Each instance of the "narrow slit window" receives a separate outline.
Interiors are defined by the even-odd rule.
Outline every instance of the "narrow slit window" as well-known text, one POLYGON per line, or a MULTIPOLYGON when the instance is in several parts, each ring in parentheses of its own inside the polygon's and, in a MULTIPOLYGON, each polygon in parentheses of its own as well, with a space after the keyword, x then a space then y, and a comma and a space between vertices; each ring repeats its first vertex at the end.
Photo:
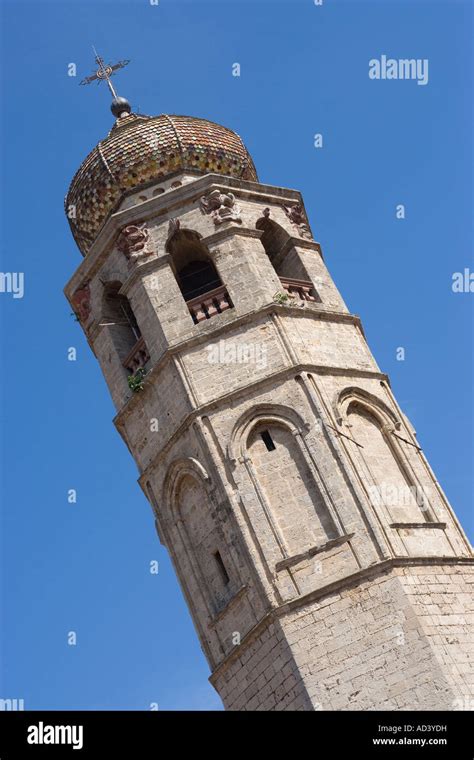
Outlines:
POLYGON ((223 582, 225 586, 229 583, 230 579, 219 551, 218 551, 214 553, 214 556, 223 582))
POLYGON ((266 430, 261 432, 261 437, 268 451, 272 451, 276 448, 272 438, 268 430, 266 430))

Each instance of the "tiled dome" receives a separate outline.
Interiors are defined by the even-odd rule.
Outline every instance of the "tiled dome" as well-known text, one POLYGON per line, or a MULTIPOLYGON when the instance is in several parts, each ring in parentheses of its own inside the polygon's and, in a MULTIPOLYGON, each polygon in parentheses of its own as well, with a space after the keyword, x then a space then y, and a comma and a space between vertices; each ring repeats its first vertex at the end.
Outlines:
POLYGON ((106 218, 118 205, 124 193, 148 184, 182 169, 208 173, 215 173, 257 181, 256 171, 251 157, 239 136, 231 130, 207 120, 193 117, 163 115, 152 117, 129 114, 118 119, 108 136, 98 144, 83 162, 71 183, 66 200, 66 210, 74 207, 75 217, 68 216, 73 235, 82 253, 86 254, 106 218))

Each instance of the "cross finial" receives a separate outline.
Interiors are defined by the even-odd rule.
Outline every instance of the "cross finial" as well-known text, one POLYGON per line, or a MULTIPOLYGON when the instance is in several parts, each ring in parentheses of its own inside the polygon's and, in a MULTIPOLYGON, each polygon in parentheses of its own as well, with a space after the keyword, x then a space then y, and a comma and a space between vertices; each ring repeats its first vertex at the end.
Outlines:
POLYGON ((95 61, 98 67, 97 71, 90 76, 84 78, 79 85, 85 85, 97 80, 97 83, 105 81, 112 95, 113 99, 111 107, 112 112, 115 116, 119 117, 125 113, 131 113, 131 107, 127 100, 118 96, 112 83, 111 78, 116 71, 124 67, 130 62, 128 59, 120 61, 113 65, 105 64, 104 60, 97 52, 93 46, 95 61))

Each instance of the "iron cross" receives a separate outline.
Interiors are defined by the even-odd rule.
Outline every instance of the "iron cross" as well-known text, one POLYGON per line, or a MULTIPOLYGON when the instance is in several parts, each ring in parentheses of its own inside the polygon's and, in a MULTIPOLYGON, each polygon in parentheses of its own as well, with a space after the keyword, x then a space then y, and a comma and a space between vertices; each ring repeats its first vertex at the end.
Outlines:
POLYGON ((127 60, 123 60, 113 65, 108 64, 106 65, 103 59, 98 54, 93 46, 93 50, 95 55, 95 60, 98 66, 98 70, 92 75, 83 79, 80 83, 80 85, 90 84, 94 81, 100 82, 105 81, 114 99, 118 97, 113 86, 109 78, 118 70, 126 66, 131 61, 127 60))

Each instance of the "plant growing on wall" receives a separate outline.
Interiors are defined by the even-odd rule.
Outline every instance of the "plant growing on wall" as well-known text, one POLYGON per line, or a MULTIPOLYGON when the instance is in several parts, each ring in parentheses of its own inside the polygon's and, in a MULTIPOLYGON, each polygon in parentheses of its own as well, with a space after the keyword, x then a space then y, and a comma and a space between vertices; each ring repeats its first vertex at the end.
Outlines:
POLYGON ((140 368, 132 375, 128 376, 128 385, 130 389, 134 392, 138 392, 143 390, 144 384, 144 379, 147 373, 145 368, 140 368))
POLYGON ((276 292, 273 297, 273 300, 277 303, 281 305, 288 305, 294 298, 295 297, 290 294, 285 292, 276 292))

